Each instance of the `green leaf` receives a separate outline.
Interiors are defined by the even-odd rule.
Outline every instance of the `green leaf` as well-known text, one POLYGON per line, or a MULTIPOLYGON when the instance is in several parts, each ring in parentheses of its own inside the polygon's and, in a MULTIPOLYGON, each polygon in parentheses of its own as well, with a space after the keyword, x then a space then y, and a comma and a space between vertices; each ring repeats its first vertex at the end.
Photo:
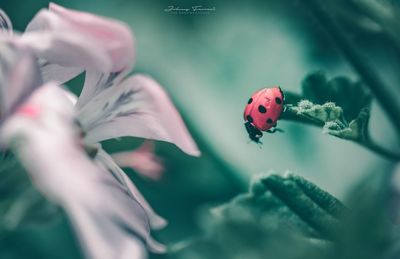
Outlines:
POLYGON ((231 202, 213 209, 206 219, 207 234, 201 238, 181 244, 174 254, 179 258, 300 258, 301 254, 320 253, 331 245, 331 241, 335 236, 340 224, 339 216, 344 215, 347 210, 339 200, 302 177, 288 174, 284 177, 275 174, 261 177, 253 182, 248 193, 237 196, 231 202))
POLYGON ((303 81, 302 85, 303 95, 297 95, 293 93, 284 93, 288 98, 285 99, 285 109, 280 118, 314 125, 323 128, 324 133, 340 138, 353 141, 391 160, 400 160, 400 155, 376 144, 369 136, 368 125, 370 116, 371 94, 358 82, 353 82, 345 77, 336 77, 328 81, 323 72, 317 72, 308 75, 303 81))
POLYGON ((330 102, 322 104, 315 104, 307 100, 302 100, 295 106, 287 106, 285 112, 285 117, 283 118, 296 117, 296 121, 301 121, 306 123, 310 123, 323 128, 323 133, 324 133, 341 138, 350 140, 361 143, 369 141, 368 130, 368 124, 370 115, 369 108, 365 108, 361 110, 357 118, 354 119, 349 123, 345 120, 342 108, 330 102))
POLYGON ((311 101, 306 100, 302 100, 295 106, 289 106, 286 108, 297 115, 297 116, 302 117, 307 120, 310 120, 322 125, 325 123, 335 121, 343 121, 343 111, 341 108, 330 102, 321 105, 312 103, 311 101))
POLYGON ((348 195, 347 203, 351 209, 347 209, 339 200, 309 181, 299 176, 289 174, 284 177, 277 175, 264 176, 254 181, 248 193, 240 195, 227 204, 213 209, 211 214, 207 217, 206 234, 199 238, 183 242, 173 249, 170 255, 174 258, 194 259, 199 258, 250 258, 255 259, 268 258, 291 259, 319 258, 330 259, 395 259, 400 257, 400 234, 399 227, 394 226, 390 221, 388 215, 388 199, 391 195, 388 174, 378 172, 374 174, 368 174, 360 183, 356 185, 348 195))
POLYGON ((309 124, 323 128, 324 133, 340 138, 353 141, 388 159, 398 161, 400 160, 400 154, 387 149, 374 142, 369 135, 368 126, 370 115, 371 96, 367 90, 358 82, 353 82, 347 78, 343 77, 337 77, 328 81, 324 73, 320 72, 316 72, 309 75, 304 79, 302 85, 303 95, 287 92, 285 95, 285 108, 280 118, 283 119, 309 124))
POLYGON ((359 114, 357 118, 353 120, 347 125, 344 124, 340 121, 334 121, 325 123, 323 128, 323 132, 340 138, 352 140, 358 142, 362 142, 368 139, 368 125, 370 113, 368 108, 364 108, 359 114))
POLYGON ((370 107, 371 101, 371 96, 368 90, 359 82, 353 82, 348 78, 339 76, 327 81, 326 75, 323 72, 319 71, 310 74, 303 80, 302 84, 303 98, 308 100, 316 104, 323 104, 328 102, 332 102, 342 108, 346 120, 351 121, 357 117, 363 108, 370 107))
POLYGON ((308 75, 302 82, 303 95, 297 98, 293 98, 293 94, 288 94, 295 103, 286 103, 286 109, 282 116, 283 119, 289 119, 313 124, 318 126, 323 127, 323 132, 340 138, 347 139, 362 143, 368 139, 369 108, 371 103, 371 97, 368 91, 358 82, 353 82, 344 77, 336 77, 330 80, 327 79, 324 73, 319 71, 308 75))

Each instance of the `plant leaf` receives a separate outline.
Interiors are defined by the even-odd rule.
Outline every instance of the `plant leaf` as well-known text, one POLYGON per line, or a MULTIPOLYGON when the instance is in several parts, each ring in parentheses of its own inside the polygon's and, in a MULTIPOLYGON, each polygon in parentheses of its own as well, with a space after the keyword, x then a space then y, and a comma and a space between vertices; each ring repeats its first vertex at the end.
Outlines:
POLYGON ((351 210, 346 208, 339 200, 309 181, 302 177, 290 174, 285 176, 273 175, 261 177, 252 184, 249 193, 240 195, 228 203, 213 210, 206 226, 208 230, 207 235, 201 238, 180 244, 172 254, 176 258, 255 258, 303 259, 308 258, 343 259, 348 258, 373 259, 377 258, 388 259, 400 258, 400 236, 399 228, 393 225, 388 219, 388 174, 380 172, 373 174, 368 174, 349 194, 348 202, 351 206, 351 210), (313 236, 317 232, 318 237, 313 236))
POLYGON ((363 108, 370 107, 371 101, 371 95, 363 85, 359 82, 353 82, 349 79, 341 76, 328 80, 323 72, 320 71, 310 74, 303 80, 302 85, 303 97, 312 102, 318 104, 323 104, 328 102, 332 102, 342 108, 346 120, 351 121, 357 117, 363 108))
POLYGON ((325 133, 341 138, 346 139, 357 141, 362 141, 366 139, 368 135, 368 125, 370 113, 368 108, 364 108, 360 113, 357 118, 353 120, 347 125, 345 125, 339 121, 326 122, 323 129, 325 133))
POLYGON ((318 253, 331 245, 331 241, 336 235, 336 231, 340 225, 340 217, 345 214, 347 210, 339 200, 302 177, 289 174, 284 177, 274 174, 261 177, 253 182, 248 193, 239 195, 228 203, 219 207, 212 209, 206 220, 208 232, 206 236, 192 242, 182 244, 176 253, 183 258, 270 258, 300 258, 302 254, 318 253))
POLYGON ((343 109, 332 102, 328 102, 321 105, 312 103, 311 101, 306 100, 302 100, 298 102, 297 106, 293 106, 287 105, 283 118, 300 121, 306 123, 310 123, 322 127, 324 133, 329 134, 344 139, 346 139, 361 143, 365 142, 368 138, 368 125, 370 114, 370 108, 362 108, 357 117, 352 120, 348 123, 344 115, 343 109))

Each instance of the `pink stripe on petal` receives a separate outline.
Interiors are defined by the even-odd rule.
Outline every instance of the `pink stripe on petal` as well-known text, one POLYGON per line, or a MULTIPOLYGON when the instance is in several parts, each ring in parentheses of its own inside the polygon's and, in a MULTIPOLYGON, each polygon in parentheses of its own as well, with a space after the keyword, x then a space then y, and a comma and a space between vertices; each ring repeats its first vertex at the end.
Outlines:
POLYGON ((23 115, 25 116, 35 118, 33 117, 38 117, 39 113, 40 115, 40 111, 39 107, 32 106, 26 105, 21 107, 15 112, 18 114, 23 115))

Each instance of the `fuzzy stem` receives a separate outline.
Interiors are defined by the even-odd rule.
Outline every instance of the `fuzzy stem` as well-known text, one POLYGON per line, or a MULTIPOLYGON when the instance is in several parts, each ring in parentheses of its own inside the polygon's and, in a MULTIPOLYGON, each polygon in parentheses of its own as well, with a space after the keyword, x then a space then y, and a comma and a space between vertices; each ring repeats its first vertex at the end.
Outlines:
POLYGON ((323 6, 322 1, 318 0, 303 0, 303 4, 307 6, 329 35, 331 39, 353 67, 364 80, 371 90, 371 91, 376 97, 392 122, 396 129, 399 136, 400 136, 400 102, 398 102, 398 98, 395 94, 391 93, 390 89, 384 82, 377 72, 373 68, 345 34, 338 24, 334 21, 327 10, 323 6))
POLYGON ((291 109, 287 109, 281 114, 280 119, 298 122, 308 124, 313 126, 322 127, 324 126, 324 123, 316 120, 312 120, 312 119, 305 116, 300 115, 291 109))

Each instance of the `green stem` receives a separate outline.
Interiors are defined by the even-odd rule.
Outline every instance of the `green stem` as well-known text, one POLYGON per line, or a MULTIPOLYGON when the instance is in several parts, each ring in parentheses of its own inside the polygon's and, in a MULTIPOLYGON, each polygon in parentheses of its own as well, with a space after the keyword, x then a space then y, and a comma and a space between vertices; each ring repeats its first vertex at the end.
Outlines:
POLYGON ((379 75, 367 61, 366 59, 345 34, 338 24, 336 22, 330 15, 328 11, 323 6, 322 1, 318 0, 303 0, 303 4, 307 6, 326 31, 331 38, 331 39, 353 67, 364 80, 371 90, 371 91, 376 97, 396 128, 396 129, 400 137, 400 103, 397 96, 391 92, 389 87, 387 86, 379 75))
POLYGON ((379 145, 371 139, 369 138, 368 137, 365 141, 361 142, 354 141, 354 142, 359 144, 378 154, 389 159, 390 160, 396 161, 400 161, 400 154, 394 152, 383 147, 379 145))
POLYGON ((356 8, 363 12, 365 15, 378 24, 379 24, 383 31, 386 32, 386 36, 394 43, 395 47, 399 50, 400 44, 400 37, 398 29, 400 26, 400 21, 397 19, 395 10, 389 8, 389 6, 385 6, 377 1, 363 0, 351 0, 349 3, 356 8))
POLYGON ((313 126, 322 127, 324 126, 324 123, 320 121, 314 120, 305 116, 297 114, 298 113, 289 108, 285 108, 287 109, 281 114, 280 119, 298 122, 308 124, 313 126))

